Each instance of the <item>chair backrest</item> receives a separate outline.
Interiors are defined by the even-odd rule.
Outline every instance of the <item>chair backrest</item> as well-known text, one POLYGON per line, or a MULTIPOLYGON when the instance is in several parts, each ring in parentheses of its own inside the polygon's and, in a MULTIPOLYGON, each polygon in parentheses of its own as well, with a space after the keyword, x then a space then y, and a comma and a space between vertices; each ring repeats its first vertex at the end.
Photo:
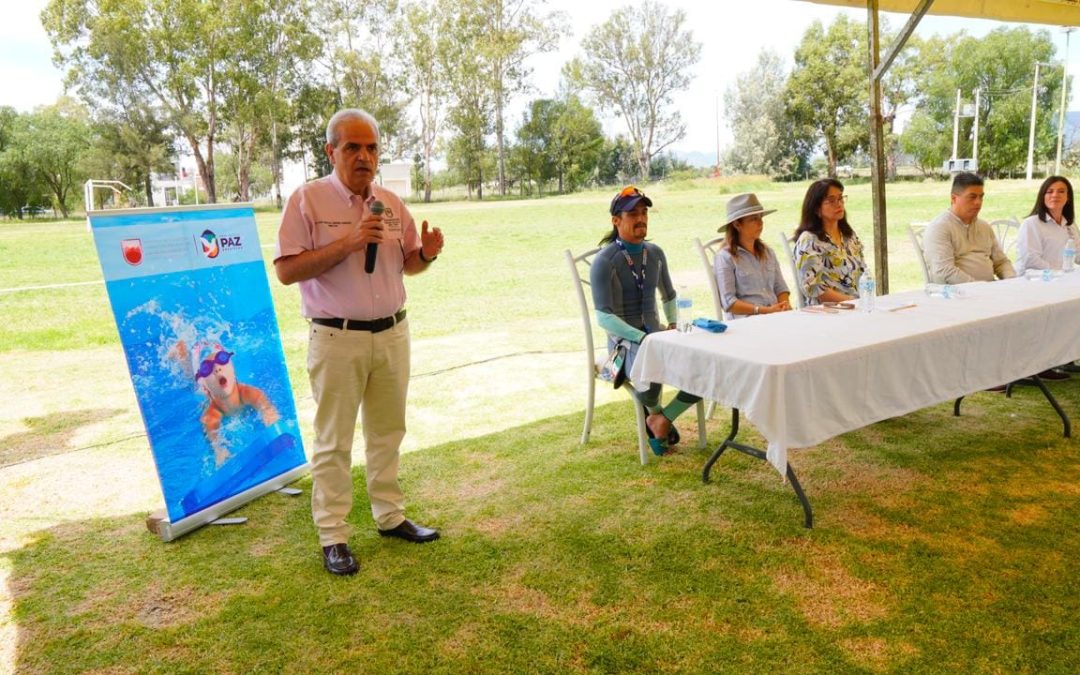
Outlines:
POLYGON ((930 284, 930 274, 924 253, 923 240, 927 223, 917 222, 909 224, 908 231, 912 244, 915 250, 917 260, 924 279, 924 284, 930 284))
POLYGON ((994 230, 1000 247, 1010 260, 1014 259, 1018 233, 1020 226, 1020 222, 1013 218, 993 220, 990 224, 994 230))
POLYGON ((601 248, 594 248, 575 256, 568 248, 565 253, 579 304, 586 341, 586 353, 590 371, 596 372, 596 359, 592 328, 591 289, 587 298, 584 286, 590 286, 588 270, 591 266, 593 257, 599 252, 601 248))
POLYGON ((699 238, 694 238, 694 244, 700 258, 705 271, 713 302, 716 319, 726 320, 730 318, 723 309, 714 267, 714 259, 723 246, 724 236, 719 236, 703 244, 699 238))
POLYGON ((795 299, 796 309, 807 306, 808 302, 805 296, 796 265, 793 250, 794 240, 787 235, 783 230, 778 233, 782 251, 789 266, 792 277, 792 282, 795 299))

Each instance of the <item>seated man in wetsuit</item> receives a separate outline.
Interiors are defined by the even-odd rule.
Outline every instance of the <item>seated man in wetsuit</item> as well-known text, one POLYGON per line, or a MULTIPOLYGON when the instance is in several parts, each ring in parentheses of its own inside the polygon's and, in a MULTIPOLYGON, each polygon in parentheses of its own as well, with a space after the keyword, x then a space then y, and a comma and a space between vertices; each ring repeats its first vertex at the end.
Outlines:
MULTIPOLYGON (((591 268, 590 279, 597 322, 608 334, 608 349, 613 350, 621 343, 626 346, 625 372, 629 373, 641 342, 649 333, 675 328, 676 295, 663 251, 653 243, 644 241, 648 230, 648 210, 653 203, 643 192, 629 185, 616 195, 610 205, 612 228, 599 242, 603 247, 596 255, 591 268), (667 324, 660 324, 657 309, 657 293, 659 289, 667 324)), ((637 393, 639 400, 649 413, 646 422, 650 435, 649 444, 656 455, 666 454, 669 446, 679 441, 672 422, 685 410, 699 401, 700 397, 680 391, 667 406, 661 406, 660 399, 662 387, 661 383, 651 383, 647 391, 637 393)))

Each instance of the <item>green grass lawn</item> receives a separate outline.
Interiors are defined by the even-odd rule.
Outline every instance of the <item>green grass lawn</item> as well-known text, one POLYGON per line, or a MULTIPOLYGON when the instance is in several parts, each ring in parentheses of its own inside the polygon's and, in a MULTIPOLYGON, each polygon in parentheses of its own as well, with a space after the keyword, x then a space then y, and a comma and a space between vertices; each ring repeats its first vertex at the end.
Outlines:
MULTIPOLYGON (((429 273, 408 280, 414 368, 402 478, 413 518, 442 528, 444 539, 423 547, 378 537, 366 505, 363 467, 355 467, 354 549, 363 565, 357 577, 337 579, 323 572, 309 513, 310 479, 301 479, 302 498, 267 495, 237 512, 251 519, 243 528, 207 527, 167 545, 148 534, 141 521, 162 501, 102 285, 0 294, 0 492, 0 672, 724 672, 780 669, 798 672, 1076 672, 1080 667, 1080 535, 1080 457, 1040 394, 1029 388, 1008 399, 986 393, 972 395, 957 419, 947 403, 874 425, 791 455, 815 511, 815 530, 802 529, 802 512, 792 492, 766 464, 735 454, 719 461, 707 486, 698 477, 707 452, 691 448, 692 414, 679 423, 688 442, 680 454, 640 467, 626 395, 603 390, 590 444, 579 446, 584 396, 582 335, 561 250, 590 248, 609 227, 606 191, 527 201, 414 205, 414 214, 444 228, 448 247, 429 273)), ((98 280, 101 276, 85 222, 0 225, 0 288, 98 280)), ((701 182, 650 186, 652 239, 666 250, 677 282, 689 286, 701 314, 712 306, 690 242, 714 236, 732 183, 701 182)), ((943 183, 889 185, 890 272, 894 291, 921 284, 904 228, 946 208, 948 187, 943 183)), ((270 283, 307 442, 312 409, 304 365, 305 333, 296 290, 270 283)), ((765 207, 780 210, 766 219, 766 241, 793 227, 806 184, 754 185, 765 207)), ((989 219, 1026 214, 1037 185, 1016 181, 990 183, 984 215, 989 219)), ((857 184, 848 189, 850 219, 870 249, 869 187, 857 184)), ((1052 385, 1068 413, 1080 411, 1080 382, 1052 385)), ((729 426, 722 410, 708 423, 710 442, 719 443, 729 426)), ((257 215, 264 245, 274 242, 275 215, 257 215)), ((743 439, 760 447, 763 441, 748 424, 743 439)))

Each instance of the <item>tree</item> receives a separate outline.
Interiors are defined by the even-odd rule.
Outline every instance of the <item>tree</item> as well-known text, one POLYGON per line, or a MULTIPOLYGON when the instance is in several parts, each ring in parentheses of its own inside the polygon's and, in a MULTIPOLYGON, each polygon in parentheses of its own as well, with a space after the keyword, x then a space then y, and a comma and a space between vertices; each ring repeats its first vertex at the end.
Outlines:
MULTIPOLYGON (((900 139, 895 130, 895 124, 899 111, 910 104, 917 96, 917 77, 926 67, 927 59, 933 59, 934 55, 927 50, 922 39, 914 34, 908 40, 904 48, 898 55, 882 79, 881 87, 882 97, 882 111, 885 159, 885 179, 890 180, 896 178, 900 139)), ((884 36, 883 44, 891 44, 895 39, 895 33, 884 36)), ((937 42, 936 37, 931 39, 932 44, 937 42)))
MULTIPOLYGON (((980 90, 980 140, 979 161, 980 171, 991 176, 999 176, 1026 164, 1030 115, 1032 84, 1035 62, 1051 63, 1055 50, 1047 30, 1032 32, 1026 28, 997 28, 981 39, 966 37, 957 42, 951 54, 951 68, 955 81, 955 89, 966 91, 980 90)), ((1038 157, 1051 157, 1056 148, 1055 122, 1062 81, 1062 69, 1056 67, 1040 68, 1039 87, 1036 110, 1043 113, 1037 117, 1035 150, 1038 157)))
POLYGON ((119 180, 134 188, 141 188, 148 206, 154 206, 152 179, 155 172, 174 172, 174 167, 172 163, 175 152, 172 136, 156 111, 133 104, 124 108, 99 110, 92 123, 91 146, 83 162, 84 173, 91 178, 119 180))
POLYGON ((592 176, 599 162, 604 140, 600 123, 591 109, 585 106, 576 95, 566 94, 564 99, 537 99, 531 104, 517 133, 519 141, 519 162, 526 170, 526 174, 541 184, 556 178, 559 193, 579 188, 592 176))
POLYGON ((520 170, 523 183, 536 183, 540 194, 543 194, 543 185, 556 175, 554 157, 547 151, 552 145, 552 137, 556 118, 558 114, 558 102, 550 99, 537 99, 532 102, 523 116, 522 122, 517 131, 518 144, 513 150, 514 166, 520 170))
POLYGON ((447 147, 447 165, 465 182, 470 199, 475 186, 478 200, 483 198, 483 177, 486 172, 487 136, 493 130, 492 119, 494 104, 489 78, 479 51, 484 28, 481 16, 475 12, 462 12, 454 15, 444 25, 448 37, 446 50, 442 53, 443 67, 447 74, 454 102, 449 111, 448 122, 455 132, 447 147))
MULTIPOLYGON (((979 90, 979 171, 991 177, 1002 176, 1023 168, 1026 163, 1035 62, 1053 62, 1054 46, 1046 30, 1033 32, 1023 27, 997 29, 978 39, 960 33, 941 39, 929 39, 919 50, 914 101, 919 109, 902 138, 904 145, 922 153, 923 167, 935 166, 951 156, 954 115, 958 89, 964 102, 973 103, 975 89, 979 90)), ((1056 150, 1055 122, 1062 83, 1062 68, 1043 66, 1040 70, 1036 104, 1035 158, 1049 158, 1056 150)), ((973 138, 973 117, 961 118, 958 155, 971 158, 973 138)))
MULTIPOLYGON (((394 52, 394 26, 398 24, 401 10, 399 0, 370 0, 358 3, 344 3, 339 0, 315 0, 315 32, 325 41, 319 63, 324 79, 337 94, 332 108, 353 107, 362 108, 374 116, 379 124, 381 152, 384 159, 412 154, 406 143, 401 143, 406 125, 405 110, 411 98, 409 83, 405 80, 403 67, 394 52)), ((324 111, 323 124, 335 110, 324 111)))
POLYGON ((232 0, 226 4, 224 22, 228 38, 234 45, 234 53, 223 69, 222 114, 227 123, 224 130, 232 151, 231 163, 235 168, 230 177, 236 180, 236 193, 243 202, 251 199, 250 179, 253 161, 262 154, 262 148, 269 148, 269 161, 276 202, 281 202, 280 183, 281 149, 291 111, 291 96, 309 76, 309 64, 319 53, 321 42, 309 28, 310 18, 307 3, 301 0, 232 0))
POLYGON ((813 144, 811 138, 795 132, 802 131, 805 127, 789 125, 786 116, 787 77, 780 57, 772 51, 762 50, 754 67, 749 71, 738 76, 734 85, 725 92, 725 112, 734 140, 727 153, 726 162, 730 168, 743 173, 787 177, 806 161, 813 144))
POLYGON ((788 83, 786 98, 789 102, 788 117, 794 127, 812 131, 824 146, 829 176, 835 178, 838 159, 847 157, 860 148, 867 147, 869 134, 867 120, 869 95, 866 81, 868 50, 862 26, 845 15, 839 15, 826 31, 820 21, 814 21, 805 33, 795 54, 795 66, 788 83))
POLYGON ((22 219, 28 209, 45 208, 49 203, 48 192, 43 182, 38 177, 27 157, 26 136, 25 129, 28 123, 28 115, 19 114, 15 109, 3 105, 0 109, 0 213, 22 219))
POLYGON ((605 139, 600 151, 600 156, 596 174, 597 182, 602 185, 625 184, 640 168, 637 162, 637 151, 632 141, 621 135, 613 139, 605 139))
POLYGON ((241 167, 241 158, 231 153, 224 152, 219 155, 218 186, 218 193, 225 199, 231 199, 237 201, 250 201, 255 195, 264 194, 274 187, 270 150, 266 149, 261 154, 256 162, 248 162, 246 167, 241 167))
POLYGON ((682 10, 673 11, 653 0, 646 0, 641 5, 624 7, 602 24, 593 28, 583 41, 584 56, 569 63, 563 71, 570 81, 592 93, 600 109, 617 111, 626 123, 634 148, 639 177, 648 177, 651 158, 685 135, 685 125, 677 110, 673 110, 673 94, 688 87, 691 80, 690 71, 700 58, 701 45, 693 40, 692 31, 682 29, 687 18, 682 10))
POLYGON ((402 60, 405 78, 411 83, 416 96, 416 103, 420 124, 418 144, 420 148, 419 162, 422 168, 418 185, 422 187, 424 202, 430 202, 432 189, 432 160, 438 140, 446 120, 446 111, 450 97, 449 75, 447 71, 448 31, 443 29, 448 15, 444 6, 416 2, 406 7, 395 31, 398 40, 396 48, 402 60))
POLYGON ((240 2, 244 0, 113 0, 107 3, 90 0, 50 0, 40 18, 53 46, 55 62, 68 68, 67 79, 94 108, 103 103, 117 103, 119 99, 138 102, 145 107, 157 107, 190 146, 210 202, 215 202, 214 154, 223 81, 221 69, 235 43, 226 36, 223 22, 227 2, 240 2))
POLYGON ((540 14, 535 11, 535 5, 544 3, 525 0, 457 0, 463 11, 478 12, 478 24, 481 29, 477 46, 490 82, 494 117, 493 121, 498 161, 498 179, 500 194, 506 195, 505 146, 504 116, 511 97, 528 89, 528 80, 531 70, 524 65, 532 54, 548 52, 556 48, 559 38, 567 31, 565 15, 559 12, 540 14))
POLYGON ((916 167, 925 177, 934 174, 941 165, 943 159, 948 157, 950 153, 949 136, 950 132, 925 111, 919 111, 912 115, 900 137, 900 148, 911 157, 916 167))
POLYGON ((59 210, 65 219, 69 216, 73 192, 85 179, 81 169, 82 159, 89 149, 90 130, 86 118, 86 111, 69 99, 61 99, 57 104, 39 108, 26 117, 26 122, 17 132, 12 144, 21 147, 21 158, 46 187, 51 194, 54 208, 59 210))

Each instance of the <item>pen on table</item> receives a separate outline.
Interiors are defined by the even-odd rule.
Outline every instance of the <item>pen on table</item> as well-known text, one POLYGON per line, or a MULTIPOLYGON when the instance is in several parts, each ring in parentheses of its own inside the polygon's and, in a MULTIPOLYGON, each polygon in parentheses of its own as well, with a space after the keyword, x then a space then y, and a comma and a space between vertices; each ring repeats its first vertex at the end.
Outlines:
POLYGON ((906 309, 913 308, 917 306, 915 303, 911 303, 902 305, 888 309, 889 312, 894 312, 906 309))

